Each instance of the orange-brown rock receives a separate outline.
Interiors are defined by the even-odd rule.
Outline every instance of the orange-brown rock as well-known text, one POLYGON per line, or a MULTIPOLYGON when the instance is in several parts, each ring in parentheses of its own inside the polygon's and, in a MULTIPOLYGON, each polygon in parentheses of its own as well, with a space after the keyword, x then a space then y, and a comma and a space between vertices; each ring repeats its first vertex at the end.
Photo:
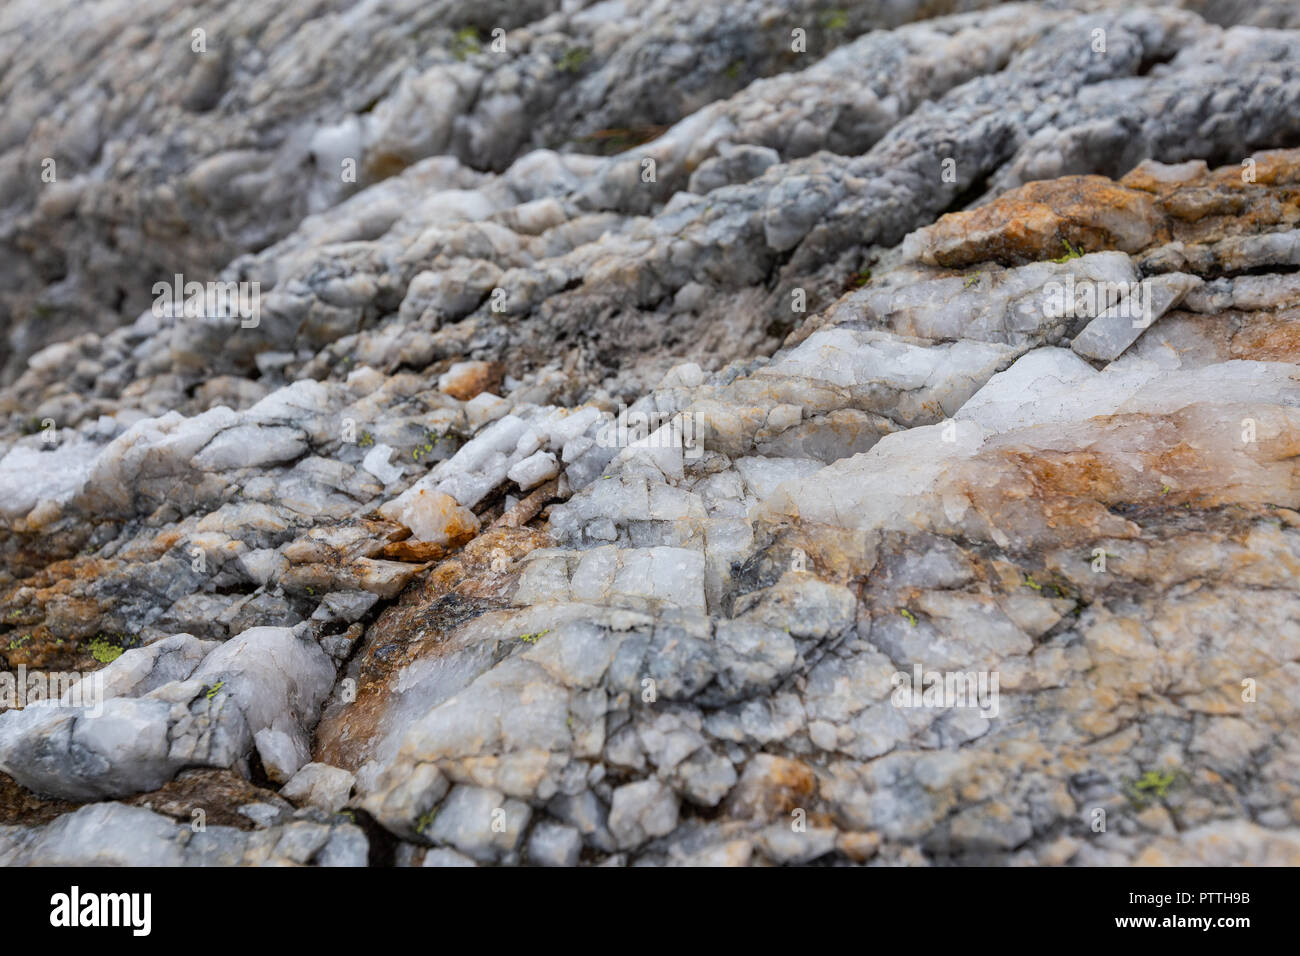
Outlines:
POLYGON ((946 215, 933 226, 921 232, 928 244, 919 258, 932 264, 954 268, 988 260, 1013 265, 1063 256, 1073 249, 1088 252, 1116 249, 1132 253, 1168 239, 1167 227, 1150 194, 1115 183, 1105 177, 1089 175, 1028 184, 978 209, 946 215))
POLYGON ((505 370, 503 364, 496 362, 472 361, 455 364, 439 378, 438 386, 441 391, 461 401, 468 401, 484 391, 495 391, 503 381, 505 370))
POLYGON ((766 754, 756 756, 749 762, 736 787, 727 799, 726 810, 729 815, 737 818, 768 819, 785 816, 798 809, 810 811, 817 792, 817 779, 811 767, 798 760, 766 754))
POLYGON ((1073 250, 1087 252, 1114 250, 1136 253, 1171 242, 1208 243, 1239 236, 1288 230, 1300 223, 1300 149, 1258 153, 1248 164, 1228 165, 1212 171, 1201 161, 1170 166, 1147 161, 1116 182, 1100 175, 1070 176, 1025 184, 976 209, 949 214, 914 235, 909 242, 911 256, 929 264, 954 268, 990 261, 1010 266, 1060 257, 1073 250))

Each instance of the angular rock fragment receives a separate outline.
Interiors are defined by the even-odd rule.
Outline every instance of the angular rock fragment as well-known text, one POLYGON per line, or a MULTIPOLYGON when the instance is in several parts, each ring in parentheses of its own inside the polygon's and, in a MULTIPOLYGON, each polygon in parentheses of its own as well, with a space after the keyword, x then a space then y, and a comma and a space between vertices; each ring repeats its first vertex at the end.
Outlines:
POLYGON ((1144 280, 1124 299, 1116 303, 1093 319, 1071 342, 1071 348, 1083 357, 1107 363, 1119 357, 1154 321, 1179 304, 1186 295, 1201 285, 1202 281, 1195 276, 1173 273, 1144 280))

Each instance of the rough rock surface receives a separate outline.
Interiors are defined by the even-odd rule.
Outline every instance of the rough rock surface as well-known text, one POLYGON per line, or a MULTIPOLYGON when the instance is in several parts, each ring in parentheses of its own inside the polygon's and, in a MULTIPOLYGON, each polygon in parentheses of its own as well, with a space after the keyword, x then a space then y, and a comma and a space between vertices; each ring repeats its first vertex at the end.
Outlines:
POLYGON ((1300 21, 1290 3, 921 0, 839 7, 829 2, 421 3, 170 3, 104 3, 67 3, 10 3, 0 24, 0 321, 7 335, 0 422, 0 864, 632 865, 1300 863, 1300 21), (261 283, 257 315, 176 315, 149 302, 172 277, 261 283))

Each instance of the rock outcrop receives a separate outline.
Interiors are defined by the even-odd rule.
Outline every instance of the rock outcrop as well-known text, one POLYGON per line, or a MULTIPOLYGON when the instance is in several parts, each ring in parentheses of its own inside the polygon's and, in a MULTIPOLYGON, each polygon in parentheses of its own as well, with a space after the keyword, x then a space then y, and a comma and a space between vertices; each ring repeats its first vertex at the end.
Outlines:
POLYGON ((1056 2, 747 3, 258 5, 152 2, 42 19, 24 4, 0 12, 0 100, 0 310, 11 347, 0 398, 0 863, 423 865, 1207 864, 1300 863, 1300 149, 1300 23, 1289 4, 1056 2), (154 282, 257 283, 241 310, 150 308, 154 282), (31 65, 57 48, 83 65, 42 83, 31 65))

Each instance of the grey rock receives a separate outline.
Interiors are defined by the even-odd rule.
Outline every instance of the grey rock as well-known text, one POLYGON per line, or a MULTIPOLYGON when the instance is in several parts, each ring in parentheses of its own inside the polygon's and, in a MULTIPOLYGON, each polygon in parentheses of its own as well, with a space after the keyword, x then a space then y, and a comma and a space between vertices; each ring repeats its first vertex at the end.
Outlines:
POLYGON ((609 817, 609 828, 621 849, 635 849, 650 839, 670 833, 678 823, 678 802, 672 791, 658 780, 650 779, 627 784, 614 790, 609 817))
POLYGON ((224 826, 210 826, 198 831, 146 809, 110 802, 87 805, 43 826, 30 829, 11 827, 0 828, 0 860, 7 866, 173 866, 295 865, 364 866, 368 844, 362 831, 352 824, 322 825, 296 821, 262 830, 246 831, 224 826))
POLYGON ((436 847, 428 850, 424 855, 423 867, 473 867, 478 865, 469 857, 446 848, 436 847))
POLYGON ((539 823, 533 829, 528 841, 527 861, 538 865, 571 867, 577 864, 583 843, 582 834, 574 827, 549 823, 539 823))
POLYGON ((309 762, 300 768, 281 789, 281 795, 300 805, 304 803, 319 807, 329 812, 337 812, 346 804, 355 781, 355 775, 343 769, 316 762, 309 762))
POLYGON ((1118 358, 1154 321, 1179 304, 1186 295, 1203 284, 1199 277, 1173 272, 1143 280, 1139 297, 1143 300, 1140 309, 1131 303, 1132 296, 1114 305, 1094 318, 1071 343, 1071 348, 1086 358, 1108 362, 1118 358))
POLYGON ((472 786, 458 785, 453 788, 440 806, 427 835, 432 839, 451 846, 460 852, 482 862, 492 862, 513 851, 518 845, 531 813, 527 805, 517 800, 508 799, 500 792, 472 786))

